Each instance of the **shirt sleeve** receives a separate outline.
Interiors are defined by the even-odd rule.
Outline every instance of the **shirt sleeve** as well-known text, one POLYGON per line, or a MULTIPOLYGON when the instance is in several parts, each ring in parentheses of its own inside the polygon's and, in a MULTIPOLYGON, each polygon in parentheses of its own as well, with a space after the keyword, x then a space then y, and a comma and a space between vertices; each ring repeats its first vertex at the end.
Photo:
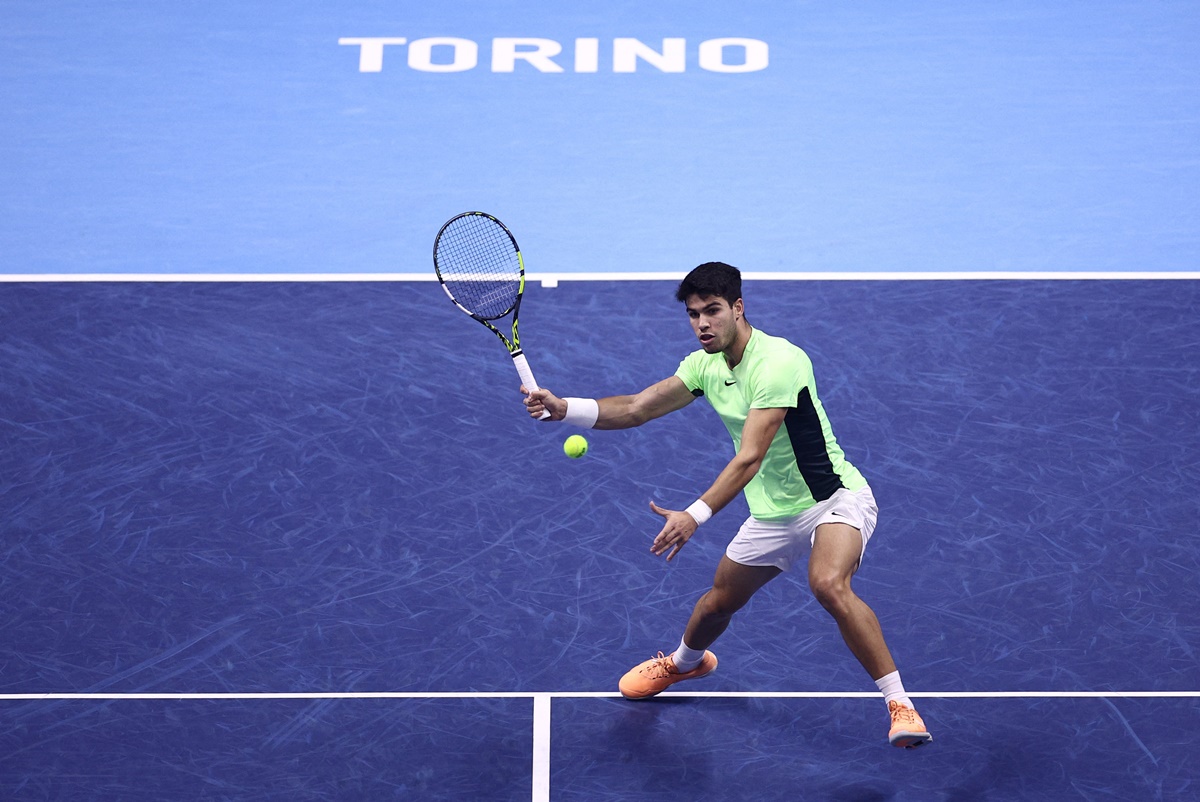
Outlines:
POLYGON ((697 356, 703 352, 693 352, 683 359, 674 374, 683 381, 688 390, 694 394, 704 392, 700 358, 697 356))
POLYGON ((801 349, 796 348, 791 353, 777 355, 767 363, 766 369, 759 371, 751 382, 750 409, 797 408, 800 393, 803 388, 812 385, 814 380, 811 361, 801 349))

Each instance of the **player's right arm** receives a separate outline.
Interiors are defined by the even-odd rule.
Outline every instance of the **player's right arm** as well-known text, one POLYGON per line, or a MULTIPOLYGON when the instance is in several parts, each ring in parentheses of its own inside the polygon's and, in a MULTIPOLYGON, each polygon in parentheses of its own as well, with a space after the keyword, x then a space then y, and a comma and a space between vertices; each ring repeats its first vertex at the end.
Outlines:
MULTIPOLYGON (((598 416, 592 429, 619 429, 632 428, 687 406, 695 397, 678 377, 672 376, 646 388, 637 394, 608 397, 597 400, 598 416)), ((525 402, 529 415, 537 420, 545 409, 551 413, 549 420, 559 421, 566 417, 569 399, 560 398, 543 388, 527 395, 525 402)))

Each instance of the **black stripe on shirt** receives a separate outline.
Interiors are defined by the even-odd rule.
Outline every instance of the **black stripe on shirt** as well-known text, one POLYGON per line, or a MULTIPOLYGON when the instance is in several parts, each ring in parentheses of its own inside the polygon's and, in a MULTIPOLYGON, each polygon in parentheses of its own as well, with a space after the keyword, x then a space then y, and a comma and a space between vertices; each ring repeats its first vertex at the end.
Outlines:
POLYGON ((819 502, 827 499, 844 486, 840 478, 833 468, 828 452, 820 419, 813 402, 809 388, 805 386, 798 396, 796 408, 789 409, 785 416, 784 424, 794 452, 797 466, 814 499, 819 502))

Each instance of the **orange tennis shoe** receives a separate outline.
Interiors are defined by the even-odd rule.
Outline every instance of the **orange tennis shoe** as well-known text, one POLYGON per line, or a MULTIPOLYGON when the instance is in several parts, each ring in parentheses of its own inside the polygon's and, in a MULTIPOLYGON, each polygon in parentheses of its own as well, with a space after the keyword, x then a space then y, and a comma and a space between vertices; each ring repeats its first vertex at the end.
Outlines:
POLYGON ((657 695, 676 682, 703 677, 717 668, 718 660, 712 652, 706 650, 700 664, 689 672, 680 672, 675 665, 672 656, 666 656, 660 651, 657 656, 634 667, 622 677, 619 683, 619 690, 625 698, 634 700, 647 698, 657 695))
POLYGON ((915 710, 896 701, 890 701, 888 707, 892 724, 889 734, 889 741, 893 746, 905 748, 915 748, 931 741, 932 737, 926 728, 921 718, 915 710))

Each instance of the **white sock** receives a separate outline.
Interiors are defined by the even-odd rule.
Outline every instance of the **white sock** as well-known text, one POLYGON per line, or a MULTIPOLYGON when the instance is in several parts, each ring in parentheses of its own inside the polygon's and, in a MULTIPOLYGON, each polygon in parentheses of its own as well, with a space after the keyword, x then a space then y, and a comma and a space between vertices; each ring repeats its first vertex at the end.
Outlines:
POLYGON ((876 680, 877 687, 884 695, 885 704, 895 701, 910 708, 915 709, 905 690, 898 670, 876 680))
POLYGON ((673 661, 680 672, 685 673, 692 670, 698 666, 704 657, 705 650, 696 650, 692 649, 681 639, 680 645, 672 655, 673 661))

